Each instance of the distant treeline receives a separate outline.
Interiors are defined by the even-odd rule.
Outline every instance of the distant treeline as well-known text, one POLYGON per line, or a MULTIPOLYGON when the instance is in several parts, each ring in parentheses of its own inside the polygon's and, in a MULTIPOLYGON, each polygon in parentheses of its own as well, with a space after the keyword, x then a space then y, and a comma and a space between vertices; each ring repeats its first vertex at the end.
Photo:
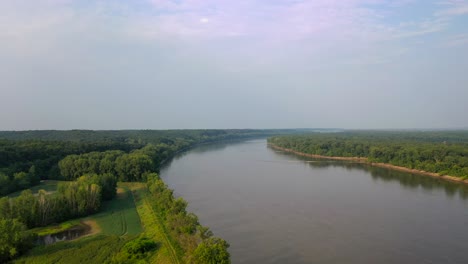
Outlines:
POLYGON ((58 131, 22 131, 16 132, 0 131, 0 196, 38 184, 40 180, 48 179, 71 180, 88 173, 102 174, 109 173, 114 175, 121 181, 140 181, 143 173, 147 171, 157 171, 161 163, 169 158, 179 151, 188 148, 197 144, 223 140, 230 140, 297 132, 294 130, 161 130, 96 131, 84 130, 58 131))
POLYGON ((0 139, 0 195, 4 195, 19 190, 38 184, 40 180, 49 179, 63 179, 58 166, 59 161, 69 155, 87 153, 93 151, 120 150, 125 152, 145 146, 141 144, 114 142, 102 142, 86 143, 58 141, 24 140, 8 140, 0 139))
POLYGON ((357 132, 333 133, 317 133, 304 135, 284 136, 280 136, 269 138, 268 142, 277 146, 294 150, 303 153, 327 156, 356 157, 366 157, 371 162, 381 162, 403 167, 465 178, 468 178, 468 131, 407 132, 355 131, 357 132))

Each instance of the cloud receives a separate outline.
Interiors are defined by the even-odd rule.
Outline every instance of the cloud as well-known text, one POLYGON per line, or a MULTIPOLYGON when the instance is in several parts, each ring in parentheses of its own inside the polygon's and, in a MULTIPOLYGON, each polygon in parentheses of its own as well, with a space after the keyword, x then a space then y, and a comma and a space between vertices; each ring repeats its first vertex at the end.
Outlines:
POLYGON ((383 0, 318 0, 314 1, 294 0, 274 1, 248 0, 237 1, 221 0, 144 0, 127 2, 83 2, 68 0, 21 1, 7 1, 0 3, 0 38, 10 38, 31 35, 35 32, 45 33, 63 30, 65 26, 70 26, 70 30, 94 30, 95 26, 110 24, 114 26, 106 29, 136 37, 151 39, 177 38, 186 41, 219 38, 247 38, 271 43, 305 41, 364 43, 425 35, 443 30, 451 22, 445 17, 452 14, 463 14, 468 10, 466 1, 448 1, 440 3, 441 8, 436 15, 432 13, 420 14, 408 20, 398 20, 393 22, 393 17, 408 6, 413 5, 419 1, 411 0, 401 0, 397 1, 383 0))
POLYGON ((215 61, 240 62, 224 65, 228 72, 238 72, 242 58, 257 58, 243 69, 290 64, 299 65, 306 64, 311 59, 324 61, 321 65, 339 61, 338 64, 359 64, 390 63, 401 55, 401 49, 410 54, 413 45, 409 43, 425 36, 442 32, 450 27, 452 14, 460 14, 466 5, 466 1, 433 2, 437 9, 430 9, 405 17, 398 16, 403 11, 432 5, 427 2, 408 0, 393 1, 387 0, 318 0, 314 1, 294 0, 242 0, 238 1, 222 0, 144 0, 128 2, 114 1, 85 2, 68 0, 18 1, 0 2, 0 47, 12 54, 50 54, 54 49, 63 52, 65 46, 80 49, 79 54, 86 53, 86 45, 91 49, 106 45, 112 46, 122 42, 131 43, 135 46, 144 45, 162 45, 173 51, 175 59, 183 60, 195 56, 211 58, 215 61), (346 58, 344 62, 337 58, 346 58))
MULTIPOLYGON (((128 24, 130 34, 160 41, 164 39, 177 39, 186 43, 216 39, 236 41, 241 39, 244 44, 254 47, 258 44, 275 49, 286 46, 303 45, 318 51, 332 48, 348 51, 365 46, 376 45, 387 42, 399 42, 445 31, 452 23, 451 15, 464 13, 467 6, 466 1, 449 1, 443 2, 408 0, 391 1, 387 0, 318 0, 314 1, 294 0, 274 1, 246 0, 240 1, 218 0, 148 0, 151 11, 128 24), (406 17, 399 17, 400 13, 420 9, 426 11, 414 12, 406 17)), ((397 50, 402 49, 398 45, 397 50)))
POLYGON ((439 5, 444 6, 446 7, 439 11, 437 13, 438 16, 457 16, 464 15, 468 14, 468 1, 462 0, 451 0, 453 1, 448 1, 440 2, 439 5))
POLYGON ((459 35, 452 36, 445 42, 445 46, 451 47, 468 46, 468 34, 457 34, 459 35))

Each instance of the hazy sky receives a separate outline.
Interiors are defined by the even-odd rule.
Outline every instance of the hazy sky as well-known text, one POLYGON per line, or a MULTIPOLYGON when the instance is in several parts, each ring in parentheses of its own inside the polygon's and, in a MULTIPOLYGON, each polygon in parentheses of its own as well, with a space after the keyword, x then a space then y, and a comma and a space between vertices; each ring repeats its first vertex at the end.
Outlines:
POLYGON ((107 1, 71 0, 0 0, 0 130, 49 129, 104 129, 231 128, 339 127, 344 128, 468 128, 468 1, 460 0, 282 0, 111 0, 107 1))

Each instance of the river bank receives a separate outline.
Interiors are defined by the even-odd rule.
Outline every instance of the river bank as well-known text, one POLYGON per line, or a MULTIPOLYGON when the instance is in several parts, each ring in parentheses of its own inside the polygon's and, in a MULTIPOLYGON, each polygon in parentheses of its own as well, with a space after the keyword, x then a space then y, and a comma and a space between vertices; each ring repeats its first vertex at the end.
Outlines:
POLYGON ((465 180, 459 177, 452 176, 446 175, 441 175, 437 173, 429 172, 421 170, 406 168, 407 167, 398 166, 386 163, 382 163, 370 162, 368 158, 362 157, 347 157, 327 156, 314 154, 310 154, 296 151, 292 149, 283 148, 270 143, 268 143, 268 146, 274 149, 294 154, 301 156, 320 159, 338 160, 345 161, 349 161, 366 164, 372 166, 384 168, 415 174, 421 175, 428 176, 453 182, 468 184, 468 180, 465 180))

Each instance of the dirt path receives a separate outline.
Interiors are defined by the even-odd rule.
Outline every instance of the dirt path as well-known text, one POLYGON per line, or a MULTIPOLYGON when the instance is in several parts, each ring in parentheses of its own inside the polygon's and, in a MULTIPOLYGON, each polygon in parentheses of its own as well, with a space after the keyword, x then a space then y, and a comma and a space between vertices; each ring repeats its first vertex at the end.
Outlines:
POLYGON ((80 222, 88 228, 87 234, 84 236, 91 236, 97 234, 101 232, 101 230, 99 226, 95 220, 85 220, 80 222))

